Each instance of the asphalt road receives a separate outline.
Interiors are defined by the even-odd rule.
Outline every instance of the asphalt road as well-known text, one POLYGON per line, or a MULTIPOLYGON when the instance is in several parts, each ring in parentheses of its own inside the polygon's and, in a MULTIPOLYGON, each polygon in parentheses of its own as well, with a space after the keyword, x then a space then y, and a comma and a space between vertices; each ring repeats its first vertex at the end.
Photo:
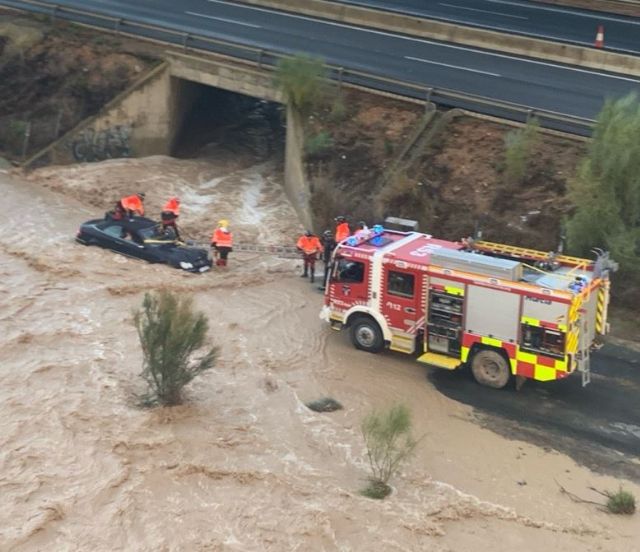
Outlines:
POLYGON ((349 4, 413 15, 420 17, 544 39, 569 43, 585 46, 594 46, 598 25, 604 25, 605 45, 606 50, 636 53, 640 53, 640 19, 625 16, 524 1, 496 0, 447 0, 441 1, 415 0, 349 0, 340 3, 349 4))
MULTIPOLYGON (((443 43, 288 14, 262 8, 254 8, 220 0, 187 0, 177 3, 166 0, 140 0, 135 3, 115 0, 60 0, 59 5, 88 9, 115 16, 272 50, 285 54, 306 53, 321 57, 330 64, 415 83, 425 87, 442 88, 564 114, 593 119, 601 108, 606 97, 618 97, 639 89, 640 79, 528 59, 456 45, 443 43)), ((10 0, 0 0, 3 5, 22 5, 10 0)))
POLYGON ((592 470, 640 482, 640 354, 620 347, 608 345, 592 356, 592 382, 583 389, 579 376, 549 383, 527 381, 519 393, 512 388, 498 391, 482 387, 474 382, 468 371, 452 372, 441 370, 429 370, 428 377, 442 393, 451 398, 474 407, 478 423, 507 437, 526 441, 567 454, 592 470))

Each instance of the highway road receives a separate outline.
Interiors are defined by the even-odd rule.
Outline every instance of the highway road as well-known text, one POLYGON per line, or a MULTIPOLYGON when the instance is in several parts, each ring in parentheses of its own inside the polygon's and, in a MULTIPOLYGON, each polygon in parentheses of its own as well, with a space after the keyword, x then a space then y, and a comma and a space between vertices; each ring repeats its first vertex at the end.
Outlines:
MULTIPOLYGON (((443 88, 564 114, 593 119, 602 107, 605 98, 622 96, 630 92, 639 90, 640 79, 529 59, 457 45, 438 42, 295 15, 218 0, 188 0, 178 3, 167 0, 139 0, 135 4, 119 0, 59 0, 58 5, 87 9, 140 22, 145 22, 181 31, 199 34, 271 50, 284 54, 306 53, 321 57, 330 64, 414 83, 427 87, 443 88)), ((22 6, 21 2, 0 0, 0 4, 22 6)))
POLYGON ((640 393, 640 353, 613 345, 607 345, 592 356, 592 382, 583 389, 579 376, 548 383, 527 381, 520 392, 507 388, 500 392, 479 386, 468 372, 451 372, 435 369, 429 372, 429 378, 441 392, 451 398, 474 407, 478 423, 507 437, 526 441, 567 454, 592 470, 640 482, 640 409, 637 404, 640 393))
POLYGON ((542 4, 536 2, 505 0, 445 0, 441 1, 423 0, 350 0, 337 2, 412 15, 420 17, 504 32, 592 47, 594 43, 598 25, 603 25, 605 33, 605 46, 607 50, 632 53, 640 53, 640 19, 601 12, 568 8, 556 5, 542 4))

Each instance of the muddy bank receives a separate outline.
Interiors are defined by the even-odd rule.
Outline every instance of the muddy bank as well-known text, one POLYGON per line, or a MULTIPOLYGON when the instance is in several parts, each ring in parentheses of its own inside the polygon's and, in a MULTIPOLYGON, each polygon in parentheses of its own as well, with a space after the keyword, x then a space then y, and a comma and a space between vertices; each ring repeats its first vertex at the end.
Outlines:
MULTIPOLYGON (((573 503, 559 493, 553 478, 589 498, 587 485, 615 489, 619 481, 592 473, 564 456, 518 441, 510 441, 474 424, 471 409, 441 395, 425 379, 424 369, 399 355, 366 355, 352 348, 344 336, 330 332, 317 318, 322 296, 299 277, 297 261, 232 253, 229 271, 194 275, 146 264, 72 242, 77 226, 134 183, 145 188, 151 211, 169 194, 182 194, 185 227, 194 235, 205 235, 221 214, 230 219, 233 230, 260 243, 287 242, 301 229, 279 187, 281 175, 269 165, 223 163, 206 166, 200 162, 153 158, 34 172, 28 181, 0 174, 0 186, 9 215, 0 221, 0 378, 0 548, 10 550, 72 549, 111 550, 395 550, 541 550, 633 550, 640 538, 636 520, 608 517, 587 505, 573 503), (146 291, 164 286, 189 292, 211 321, 211 339, 222 347, 221 360, 213 370, 190 386, 186 406, 154 411, 137 409, 131 393, 139 391, 140 352, 130 315, 146 291), (382 503, 357 495, 368 473, 358 423, 371 407, 404 401, 413 409, 416 435, 424 435, 417 454, 394 482, 394 494, 382 503), (312 414, 302 403, 329 394, 344 404, 345 410, 327 415, 312 414)), ((624 484, 639 496, 640 489, 631 483, 624 484)))

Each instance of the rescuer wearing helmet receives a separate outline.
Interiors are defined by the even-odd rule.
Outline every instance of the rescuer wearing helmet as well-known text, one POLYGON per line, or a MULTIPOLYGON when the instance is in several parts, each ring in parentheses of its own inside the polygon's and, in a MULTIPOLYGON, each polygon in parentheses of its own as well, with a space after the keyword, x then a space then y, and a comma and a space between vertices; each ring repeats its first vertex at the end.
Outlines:
POLYGON ((218 222, 218 226, 214 231, 211 238, 211 247, 214 248, 216 256, 216 266, 227 266, 227 261, 228 255, 232 250, 232 234, 228 228, 229 224, 228 221, 223 219, 218 222))
POLYGON ((167 234, 170 227, 172 229, 176 239, 180 239, 179 231, 176 222, 179 216, 180 204, 180 198, 173 196, 165 204, 161 213, 162 232, 167 234))
POLYGON ((139 193, 123 197, 116 205, 115 212, 117 217, 119 213, 121 218, 127 216, 131 219, 134 215, 143 216, 144 214, 144 207, 143 203, 145 198, 145 193, 139 191, 139 193))
POLYGON ((338 243, 349 237, 351 233, 349 225, 344 216, 338 216, 333 220, 336 222, 335 239, 336 243, 338 243))
POLYGON ((301 277, 307 277, 309 274, 311 283, 315 282, 315 263, 317 256, 322 249, 322 245, 317 237, 310 230, 306 230, 304 234, 297 240, 297 248, 302 252, 304 265, 304 271, 301 277))
POLYGON ((324 278, 322 284, 319 288, 320 290, 324 290, 326 286, 329 272, 331 267, 331 256, 336 245, 333 235, 332 231, 327 229, 323 233, 321 241, 323 246, 322 258, 324 265, 324 278))

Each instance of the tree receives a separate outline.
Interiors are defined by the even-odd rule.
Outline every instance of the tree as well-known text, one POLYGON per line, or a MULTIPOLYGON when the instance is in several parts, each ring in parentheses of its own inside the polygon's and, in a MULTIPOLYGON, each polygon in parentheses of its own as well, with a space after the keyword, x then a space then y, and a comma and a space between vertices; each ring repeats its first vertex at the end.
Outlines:
POLYGON ((327 84, 325 66, 323 60, 303 55, 292 57, 282 58, 277 65, 274 80, 275 86, 281 90, 291 105, 303 116, 307 116, 325 99, 327 84))
POLYGON ((570 183, 569 196, 576 208, 567 225, 567 236, 569 249, 576 254, 587 254, 594 246, 609 250, 623 271, 631 272, 640 269, 640 104, 635 93, 622 98, 607 101, 598 116, 588 154, 579 166, 576 178, 570 183))
POLYGON ((364 437, 367 450, 367 454, 372 474, 369 480, 369 484, 361 493, 372 498, 383 498, 388 495, 391 490, 388 484, 389 479, 398 472, 401 463, 407 459, 414 451, 417 444, 411 434, 411 418, 409 409, 404 405, 400 404, 381 412, 372 412, 363 420, 361 428, 364 437))
POLYGON ((539 123, 537 119, 531 118, 524 127, 508 132, 505 137, 505 153, 504 176, 507 184, 520 185, 525 177, 531 153, 538 139, 539 123))
POLYGON ((201 357, 193 358, 196 353, 204 347, 208 328, 208 321, 204 314, 194 312, 191 298, 179 297, 165 290, 154 294, 146 293, 143 301, 142 308, 134 313, 134 323, 137 329, 143 353, 143 366, 142 377, 147 381, 149 391, 145 401, 151 404, 158 403, 165 406, 180 404, 182 400, 182 389, 199 374, 213 367, 218 354, 218 347, 211 347, 201 357))

